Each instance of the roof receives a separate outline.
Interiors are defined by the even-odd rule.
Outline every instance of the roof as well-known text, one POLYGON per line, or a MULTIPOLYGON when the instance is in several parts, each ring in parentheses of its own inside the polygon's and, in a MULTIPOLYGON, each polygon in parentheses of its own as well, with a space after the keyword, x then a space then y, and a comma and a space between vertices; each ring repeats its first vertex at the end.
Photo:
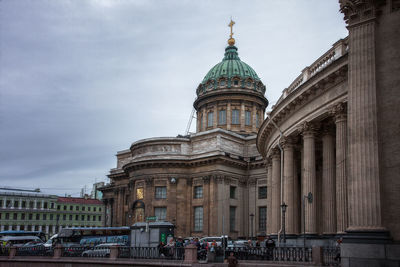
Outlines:
POLYGON ((247 64, 240 60, 238 56, 237 50, 238 50, 236 46, 228 46, 225 50, 225 54, 223 60, 212 68, 207 74, 201 83, 203 84, 210 80, 217 80, 223 77, 227 78, 238 77, 242 79, 250 78, 255 81, 260 81, 260 79, 254 70, 247 64))
POLYGON ((83 198, 67 197, 58 197, 58 202, 62 203, 79 204, 92 204, 99 205, 103 204, 103 202, 97 199, 87 199, 83 198))

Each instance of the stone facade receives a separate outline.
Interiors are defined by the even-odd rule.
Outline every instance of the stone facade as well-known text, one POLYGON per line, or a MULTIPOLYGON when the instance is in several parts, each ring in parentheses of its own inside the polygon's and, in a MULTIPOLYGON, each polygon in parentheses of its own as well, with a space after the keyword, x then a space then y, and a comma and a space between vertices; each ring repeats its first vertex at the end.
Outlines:
POLYGON ((399 247, 390 242, 400 240, 400 230, 398 220, 400 216, 399 201, 399 189, 400 153, 399 124, 395 122, 400 113, 399 77, 400 63, 400 10, 398 1, 348 0, 340 0, 340 6, 348 25, 349 35, 347 39, 341 40, 309 67, 285 90, 258 132, 257 143, 258 149, 265 159, 277 164, 272 164, 271 191, 282 192, 279 196, 273 195, 268 205, 272 213, 281 216, 280 205, 283 201, 288 205, 285 225, 275 225, 278 221, 267 231, 271 234, 276 234, 284 227, 293 238, 292 243, 296 243, 303 234, 316 240, 321 239, 343 237, 344 241, 342 252, 344 266, 382 266, 390 263, 399 262, 400 258, 393 257, 393 251, 398 251, 399 247), (279 157, 283 157, 283 175, 279 173, 279 157), (293 208, 299 213, 304 214, 304 221, 293 213, 293 208), (283 153, 275 153, 279 146, 283 147, 283 153), (308 193, 312 193, 312 201, 308 201, 308 193), (293 183, 293 173, 297 183, 293 183), (299 204, 305 201, 304 208, 299 204))

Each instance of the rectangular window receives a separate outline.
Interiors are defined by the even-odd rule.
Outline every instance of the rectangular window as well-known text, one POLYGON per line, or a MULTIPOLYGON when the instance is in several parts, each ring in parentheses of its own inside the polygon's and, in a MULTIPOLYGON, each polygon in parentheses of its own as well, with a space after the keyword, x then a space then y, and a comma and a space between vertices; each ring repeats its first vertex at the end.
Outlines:
POLYGON ((13 220, 17 220, 17 213, 14 213, 13 216, 13 220))
POLYGON ((265 207, 259 207, 259 231, 266 231, 266 227, 267 213, 267 208, 265 207))
POLYGON ((29 220, 32 220, 33 218, 33 214, 29 214, 29 220))
POLYGON ((50 220, 53 220, 54 215, 52 214, 50 214, 50 220))
POLYGON ((6 202, 6 207, 11 207, 11 202, 12 201, 8 200, 6 202))
POLYGON ((69 215, 69 220, 72 220, 73 216, 72 218, 72 215, 69 215))
POLYGON ((167 190, 166 186, 156 186, 155 189, 155 198, 158 199, 166 199, 167 197, 167 190))
POLYGON ((154 209, 154 213, 158 220, 163 221, 167 220, 166 219, 167 209, 166 207, 157 207, 155 208, 154 209))
POLYGON ((225 125, 226 123, 226 110, 220 110, 219 113, 218 120, 218 124, 221 125, 225 125))
POLYGON ((78 221, 79 219, 79 215, 75 215, 75 220, 78 221))
POLYGON ((207 127, 212 127, 213 125, 213 112, 209 112, 208 114, 208 118, 207 127))
POLYGON ((84 221, 85 220, 85 216, 83 215, 81 215, 81 220, 84 221))
POLYGON ((90 215, 87 215, 87 220, 90 221, 90 215))
POLYGON ((88 211, 91 211, 91 207, 88 207, 88 211))
POLYGON ((236 207, 232 206, 230 206, 229 220, 230 224, 230 232, 231 232, 235 231, 235 227, 236 211, 236 207))
POLYGON ((66 219, 66 215, 64 213, 63 218, 64 222, 66 219))
POLYGON ((47 209, 48 207, 48 203, 46 201, 44 204, 44 209, 47 209))
POLYGON ((99 208, 99 212, 103 211, 102 210, 100 206, 99 208))
POLYGON ((233 111, 232 109, 232 124, 240 124, 239 111, 238 109, 234 109, 233 111))
POLYGON ((47 214, 43 214, 43 220, 46 220, 47 218, 47 214))
MULTIPOLYGON (((26 206, 26 201, 22 201, 22 208, 25 208, 26 206)), ((0 206, 1 206, 1 205, 0 204, 0 206)))
POLYGON ((67 206, 65 204, 64 206, 64 210, 67 210, 67 206))
POLYGON ((203 198, 203 186, 195 186, 194 189, 194 197, 195 199, 199 199, 203 198))
POLYGON ((251 125, 251 112, 249 111, 245 111, 245 125, 247 126, 251 125))
POLYGON ((236 199, 236 187, 234 186, 230 186, 230 198, 232 199, 236 199))
POLYGON ((98 216, 98 221, 101 221, 101 216, 98 216))
POLYGON ((10 213, 6 213, 5 215, 5 219, 8 220, 10 215, 8 214, 10 213))
POLYGON ((96 207, 94 207, 94 212, 96 212, 96 207))
POLYGON ((40 214, 36 214, 36 220, 40 220, 40 214))
POLYGON ((82 209, 82 211, 85 211, 85 206, 83 206, 82 209))
POLYGON ((21 220, 25 220, 25 213, 22 213, 21 216, 21 220))
POLYGON ((53 209, 54 209, 55 205, 53 202, 50 204, 50 208, 53 209))
POLYGON ((267 197, 267 188, 266 186, 262 186, 258 188, 258 199, 266 199, 267 197))
POLYGON ((77 211, 79 211, 79 206, 76 206, 75 209, 77 211))
POLYGON ((194 231, 202 231, 203 223, 203 207, 201 206, 194 208, 194 231))
POLYGON ((0 200, 0 207, 3 207, 3 200, 0 200))
POLYGON ((137 188, 136 191, 136 198, 139 199, 143 199, 144 197, 144 189, 142 188, 137 188))
POLYGON ((73 210, 73 206, 71 204, 70 209, 71 212, 73 210))
POLYGON ((96 220, 96 216, 94 214, 92 220, 95 221, 96 220))
POLYGON ((31 201, 29 203, 29 208, 33 208, 34 207, 34 203, 35 202, 31 201))
POLYGON ((57 205, 57 210, 60 210, 61 209, 60 205, 57 205))
POLYGON ((19 205, 18 201, 14 201, 14 206, 15 208, 19 207, 19 205))

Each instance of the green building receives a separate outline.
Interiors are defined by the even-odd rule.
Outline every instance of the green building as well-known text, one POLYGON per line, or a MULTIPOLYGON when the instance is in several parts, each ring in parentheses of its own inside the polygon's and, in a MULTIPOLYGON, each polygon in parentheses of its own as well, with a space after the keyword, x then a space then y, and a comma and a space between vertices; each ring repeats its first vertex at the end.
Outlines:
POLYGON ((102 201, 97 199, 69 197, 61 197, 54 195, 43 194, 37 191, 3 189, 0 189, 0 231, 11 230, 42 231, 50 236, 56 233, 61 229, 67 227, 100 227, 104 225, 104 214, 105 210, 102 201))

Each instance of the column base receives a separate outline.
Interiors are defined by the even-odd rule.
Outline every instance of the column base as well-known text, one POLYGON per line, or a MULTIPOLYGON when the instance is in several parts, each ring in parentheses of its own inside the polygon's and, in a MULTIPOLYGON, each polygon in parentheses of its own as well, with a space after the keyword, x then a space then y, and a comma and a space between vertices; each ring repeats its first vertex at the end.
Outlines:
POLYGON ((369 231, 363 230, 348 230, 345 232, 347 233, 342 236, 343 238, 343 243, 358 243, 373 244, 384 243, 388 243, 392 242, 392 240, 390 236, 390 232, 386 230, 367 230, 369 231))

